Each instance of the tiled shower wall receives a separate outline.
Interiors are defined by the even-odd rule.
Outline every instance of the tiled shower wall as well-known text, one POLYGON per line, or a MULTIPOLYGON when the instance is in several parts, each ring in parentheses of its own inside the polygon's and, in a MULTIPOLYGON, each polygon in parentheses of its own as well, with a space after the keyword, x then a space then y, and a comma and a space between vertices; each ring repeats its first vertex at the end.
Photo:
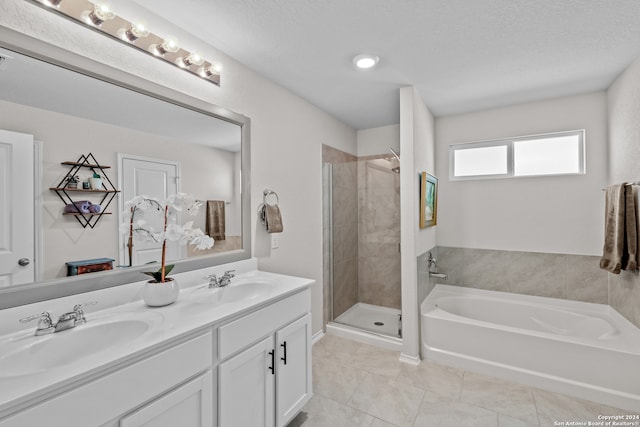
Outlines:
POLYGON ((333 237, 331 232, 330 224, 326 222, 329 206, 328 182, 323 184, 323 207, 325 211, 323 217, 323 239, 324 265, 323 283, 324 305, 324 324, 331 320, 332 294, 333 302, 334 317, 338 316, 357 302, 358 294, 358 199, 357 176, 357 157, 323 144, 323 162, 333 164, 333 180, 332 184, 333 198, 333 237), (332 291, 330 282, 331 268, 329 250, 333 239, 333 275, 334 285, 332 291))
POLYGON ((401 309, 401 261, 399 248, 400 242, 400 195, 399 174, 393 172, 391 168, 397 165, 397 160, 377 157, 358 158, 358 203, 359 217, 358 248, 358 297, 360 302, 397 309, 401 309))

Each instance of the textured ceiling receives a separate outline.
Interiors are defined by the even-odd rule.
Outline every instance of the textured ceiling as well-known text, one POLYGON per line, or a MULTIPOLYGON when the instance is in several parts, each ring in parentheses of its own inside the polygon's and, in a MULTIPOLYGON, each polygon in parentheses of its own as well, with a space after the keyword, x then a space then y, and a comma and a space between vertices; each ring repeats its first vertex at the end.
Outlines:
POLYGON ((138 4, 155 12, 357 129, 399 123, 399 103, 398 88, 414 84, 434 115, 441 116, 604 89, 640 54, 640 0, 209 0, 183 0, 179 1, 135 0, 138 4), (377 68, 366 71, 355 70, 351 62, 353 56, 364 51, 382 57, 377 68))

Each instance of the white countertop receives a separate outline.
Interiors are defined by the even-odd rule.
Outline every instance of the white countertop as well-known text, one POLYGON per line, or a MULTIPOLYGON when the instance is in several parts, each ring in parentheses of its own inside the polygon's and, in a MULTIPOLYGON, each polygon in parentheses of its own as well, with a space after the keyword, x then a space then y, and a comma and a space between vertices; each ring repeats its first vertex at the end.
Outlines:
MULTIPOLYGON (((109 289, 4 310, 0 310, 0 322, 4 330, 0 330, 0 347, 10 348, 16 342, 54 340, 67 333, 67 339, 82 328, 106 322, 110 319, 128 319, 143 318, 152 325, 143 335, 116 345, 108 345, 94 353, 43 371, 15 376, 0 374, 0 418, 46 397, 52 397, 49 392, 55 388, 74 385, 93 375, 116 369, 122 364, 160 348, 170 342, 251 310, 307 288, 314 284, 313 280, 259 271, 255 269, 255 261, 249 260, 175 275, 181 288, 181 293, 176 303, 165 307, 155 308, 147 307, 139 296, 144 281, 109 289), (237 269, 237 275, 231 282, 248 282, 255 280, 272 283, 256 296, 220 304, 203 301, 209 294, 203 275, 216 273, 233 268, 237 269), (62 312, 69 311, 75 303, 98 300, 98 305, 87 307, 84 312, 88 323, 69 330, 38 337, 34 336, 37 320, 26 326, 18 323, 19 318, 46 310, 54 311, 54 322, 62 312), (8 325, 19 330, 7 331, 8 325)), ((3 356, 0 352, 0 373, 3 356)))

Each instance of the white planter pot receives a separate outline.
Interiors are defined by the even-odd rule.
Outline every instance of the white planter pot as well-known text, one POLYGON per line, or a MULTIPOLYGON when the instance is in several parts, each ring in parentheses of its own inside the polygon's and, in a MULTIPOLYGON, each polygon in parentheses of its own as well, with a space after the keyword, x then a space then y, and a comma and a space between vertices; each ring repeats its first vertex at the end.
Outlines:
POLYGON ((102 189, 102 179, 100 178, 96 178, 92 177, 88 179, 92 190, 98 190, 102 189))
POLYGON ((159 307, 173 304, 177 299, 179 295, 179 287, 176 281, 172 278, 168 278, 165 282, 161 283, 150 281, 143 286, 142 293, 142 297, 146 305, 152 307, 159 307))

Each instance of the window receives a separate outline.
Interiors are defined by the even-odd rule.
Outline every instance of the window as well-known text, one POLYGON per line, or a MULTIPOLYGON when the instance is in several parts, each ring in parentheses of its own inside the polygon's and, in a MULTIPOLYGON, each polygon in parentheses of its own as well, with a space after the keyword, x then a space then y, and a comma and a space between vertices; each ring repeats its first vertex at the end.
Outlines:
POLYGON ((549 175, 584 174, 584 130, 555 133, 469 143, 450 145, 450 180, 515 177, 549 175))

